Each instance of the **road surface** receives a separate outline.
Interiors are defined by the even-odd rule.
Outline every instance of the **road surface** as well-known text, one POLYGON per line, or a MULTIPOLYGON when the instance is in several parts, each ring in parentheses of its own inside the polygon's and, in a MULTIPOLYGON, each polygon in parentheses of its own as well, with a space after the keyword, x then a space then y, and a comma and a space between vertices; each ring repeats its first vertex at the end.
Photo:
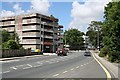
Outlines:
POLYGON ((2 78, 105 78, 107 77, 105 72, 102 68, 96 61, 91 55, 91 57, 87 57, 83 55, 84 53, 84 51, 80 51, 82 52, 77 52, 69 53, 68 56, 59 56, 55 55, 47 56, 39 56, 32 58, 27 58, 14 60, 2 62, 2 78))

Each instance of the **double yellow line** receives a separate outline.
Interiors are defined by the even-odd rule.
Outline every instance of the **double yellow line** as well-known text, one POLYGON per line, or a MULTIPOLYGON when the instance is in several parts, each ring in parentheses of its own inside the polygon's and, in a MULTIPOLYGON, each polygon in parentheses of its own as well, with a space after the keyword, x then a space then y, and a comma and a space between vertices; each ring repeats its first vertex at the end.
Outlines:
POLYGON ((103 65, 99 60, 98 62, 98 60, 93 53, 93 57, 103 69, 105 72, 107 76, 107 80, 112 80, 112 78, 109 72, 103 65))

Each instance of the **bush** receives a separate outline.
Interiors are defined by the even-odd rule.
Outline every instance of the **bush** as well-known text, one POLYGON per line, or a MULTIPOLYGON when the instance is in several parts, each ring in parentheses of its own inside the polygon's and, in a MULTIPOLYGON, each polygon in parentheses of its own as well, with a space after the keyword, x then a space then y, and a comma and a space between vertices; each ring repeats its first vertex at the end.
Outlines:
POLYGON ((107 56, 109 56, 108 59, 110 62, 115 62, 119 63, 120 61, 120 51, 111 51, 111 53, 107 56))
POLYGON ((17 44, 14 40, 10 40, 6 43, 8 44, 8 48, 11 49, 19 49, 20 48, 19 44, 17 44))
POLYGON ((2 49, 9 49, 8 46, 7 42, 3 42, 5 43, 2 43, 1 47, 2 45, 2 49))
POLYGON ((102 48, 99 55, 100 57, 104 57, 110 53, 109 51, 110 51, 108 47, 106 46, 102 48))

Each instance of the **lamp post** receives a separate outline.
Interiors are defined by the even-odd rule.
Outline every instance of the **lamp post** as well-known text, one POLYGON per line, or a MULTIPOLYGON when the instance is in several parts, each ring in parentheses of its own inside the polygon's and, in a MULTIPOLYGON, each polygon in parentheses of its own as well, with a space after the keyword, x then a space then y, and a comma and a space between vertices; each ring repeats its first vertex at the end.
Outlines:
POLYGON ((99 39, 100 35, 100 26, 97 26, 97 32, 98 30, 97 35, 97 47, 100 52, 100 37, 99 39))

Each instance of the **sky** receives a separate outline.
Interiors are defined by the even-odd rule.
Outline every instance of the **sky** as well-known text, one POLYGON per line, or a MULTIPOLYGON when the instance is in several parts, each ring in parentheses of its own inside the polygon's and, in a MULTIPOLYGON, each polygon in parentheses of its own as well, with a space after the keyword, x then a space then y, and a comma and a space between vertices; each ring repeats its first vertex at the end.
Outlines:
POLYGON ((2 4, 1 8, 0 13, 0 17, 14 16, 15 15, 23 14, 35 12, 40 13, 46 15, 52 15, 57 18, 59 19, 59 24, 64 26, 63 30, 67 30, 71 28, 76 28, 83 32, 85 32, 87 31, 87 27, 88 27, 91 21, 101 21, 105 18, 103 18, 104 14, 104 6, 110 2, 110 0, 83 0, 85 1, 81 0, 50 0, 52 1, 44 0, 30 0, 26 1, 22 0, 20 1, 18 0, 14 1, 16 0, 11 1, 7 0, 3 0, 0 4, 2 4))

